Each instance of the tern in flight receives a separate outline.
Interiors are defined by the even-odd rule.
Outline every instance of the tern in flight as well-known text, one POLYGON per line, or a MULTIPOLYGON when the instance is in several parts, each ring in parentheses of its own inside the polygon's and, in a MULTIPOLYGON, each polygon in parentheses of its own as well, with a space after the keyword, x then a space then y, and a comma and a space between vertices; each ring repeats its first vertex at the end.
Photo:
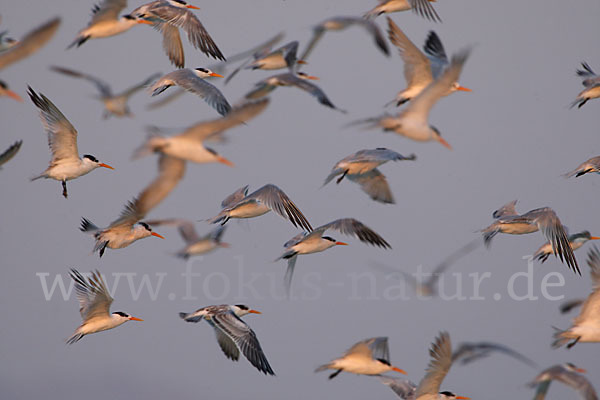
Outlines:
POLYGON ((23 142, 22 140, 16 142, 7 149, 2 153, 0 155, 0 167, 9 161, 17 154, 20 149, 23 142))
POLYGON ((583 78, 582 84, 586 89, 579 93, 575 101, 571 105, 571 107, 578 106, 576 107, 581 108, 588 100, 600 97, 600 76, 596 75, 591 68, 586 62, 582 62, 583 70, 577 70, 577 75, 583 78))
POLYGON ((186 247, 178 251, 175 255, 186 260, 191 257, 205 254, 213 251, 219 248, 229 248, 229 244, 221 241, 226 226, 219 226, 203 236, 199 236, 195 229, 192 221, 181 219, 164 219, 162 220, 152 220, 146 221, 149 226, 158 226, 162 225, 169 226, 176 226, 181 236, 186 243, 186 247))
POLYGON ((503 353, 533 368, 537 368, 537 364, 523 355, 507 346, 498 343, 486 342, 464 342, 459 344, 452 354, 452 361, 460 363, 462 365, 466 365, 472 362, 479 360, 488 356, 492 353, 503 353))
POLYGON ((586 370, 578 367, 571 363, 565 363, 560 365, 556 365, 541 372, 528 386, 536 389, 534 400, 544 400, 548 390, 553 380, 563 383, 576 391, 583 400, 599 400, 595 390, 590 382, 586 377, 582 375, 586 370))
POLYGON ((589 159, 581 164, 574 170, 564 175, 567 177, 579 177, 585 174, 590 173, 600 173, 600 156, 596 156, 589 159))
MULTIPOLYGON (((568 240, 571 247, 573 251, 574 251, 580 248, 587 242, 591 240, 596 240, 600 239, 600 237, 591 236, 590 231, 583 231, 568 236, 568 240)), ((548 242, 546 242, 534 253, 533 258, 540 261, 542 263, 544 263, 552 253, 552 245, 548 242)), ((565 231, 567 232, 566 226, 565 231)))
POLYGON ((379 4, 367 12, 364 16, 366 18, 374 18, 382 14, 387 13, 400 12, 410 10, 418 14, 422 17, 430 20, 434 22, 441 22, 441 19, 433 7, 430 3, 437 0, 378 0, 379 4))

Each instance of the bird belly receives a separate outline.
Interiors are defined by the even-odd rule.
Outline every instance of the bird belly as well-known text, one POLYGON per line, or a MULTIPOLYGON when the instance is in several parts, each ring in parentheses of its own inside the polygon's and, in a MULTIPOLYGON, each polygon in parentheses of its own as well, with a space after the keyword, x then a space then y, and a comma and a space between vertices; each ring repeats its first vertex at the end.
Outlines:
POLYGON ((103 38, 113 36, 124 32, 131 28, 134 24, 123 24, 116 21, 105 21, 96 24, 82 31, 82 36, 89 36, 93 38, 103 38))
POLYGON ((124 116, 128 114, 126 99, 120 98, 119 96, 115 98, 108 98, 104 100, 104 105, 107 111, 115 115, 120 117, 124 116))
POLYGON ((321 252, 335 245, 333 242, 326 240, 322 239, 318 242, 310 241, 304 242, 300 242, 291 248, 299 254, 310 254, 314 253, 321 252))
POLYGON ((270 211, 270 208, 264 205, 257 203, 246 203, 236 207, 229 211, 229 218, 251 218, 263 215, 270 211))
POLYGON ((332 364, 333 369, 343 369, 344 371, 356 374, 373 375, 380 374, 389 370, 389 368, 385 368, 385 364, 361 357, 360 358, 350 357, 346 357, 341 359, 335 360, 332 364))
POLYGON ((266 70, 275 70, 285 68, 287 67, 286 61, 281 54, 276 54, 256 61, 255 64, 259 69, 266 70))
POLYGON ((61 162, 48 168, 46 172, 47 176, 52 179, 59 180, 69 180, 77 178, 86 174, 90 172, 90 169, 83 169, 80 160, 73 160, 75 161, 61 162))
POLYGON ((537 225, 534 225, 520 222, 518 223, 502 223, 502 221, 499 225, 500 229, 500 232, 508 234, 513 234, 515 235, 532 233, 538 231, 537 225))
POLYGON ((363 174, 368 172, 382 164, 379 162, 361 162, 359 163, 349 163, 345 166, 340 168, 348 171, 348 174, 354 175, 359 174, 363 174))
POLYGON ((591 320, 589 321, 585 321, 575 326, 569 330, 570 336, 576 338, 580 338, 578 342, 600 342, 600 325, 597 320, 591 320))
POLYGON ((381 5, 380 8, 381 12, 389 13, 393 12, 397 12, 406 11, 411 9, 411 6, 407 0, 391 0, 381 5))
POLYGON ((600 97, 600 86, 597 86, 590 88, 583 91, 578 97, 587 99, 591 99, 600 97))
POLYGON ((209 241, 200 241, 189 246, 184 250, 186 254, 191 255, 199 255, 207 253, 213 250, 217 247, 213 242, 209 241))
MULTIPOLYGON (((122 324, 122 322, 117 324, 110 318, 95 318, 86 322, 78 328, 77 332, 84 334, 90 334, 99 332, 111 329, 122 324)), ((127 320, 123 320, 124 323, 127 320)))
POLYGON ((207 163, 216 162, 217 160, 214 154, 208 151, 201 143, 194 141, 185 141, 173 140, 168 142, 168 145, 163 148, 162 152, 171 156, 181 159, 196 163, 207 163))

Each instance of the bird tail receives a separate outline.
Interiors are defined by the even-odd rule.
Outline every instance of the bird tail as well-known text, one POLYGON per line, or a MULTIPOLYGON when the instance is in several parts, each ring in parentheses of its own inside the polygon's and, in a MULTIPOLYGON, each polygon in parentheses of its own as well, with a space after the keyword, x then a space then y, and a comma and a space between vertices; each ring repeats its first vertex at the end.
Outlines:
POLYGON ((541 251, 536 253, 535 253, 533 257, 534 259, 539 261, 540 263, 544 263, 549 257, 550 253, 546 253, 546 252, 541 251))
POLYGON ((223 225, 230 219, 225 211, 221 211, 218 215, 214 217, 207 220, 206 219, 207 222, 212 224, 221 223, 221 225, 223 225))
POLYGON ((316 373, 319 372, 325 371, 333 368, 332 363, 328 363, 323 365, 322 365, 316 368, 314 372, 316 373))
POLYGON ((381 10, 379 9, 379 5, 377 6, 363 14, 363 18, 368 19, 373 19, 382 14, 381 10))
POLYGON ((90 38, 89 34, 88 36, 77 36, 73 42, 66 48, 69 49, 77 45, 78 48, 90 38))
POLYGON ((553 341, 552 346, 554 348, 559 348, 563 346, 569 342, 571 340, 577 338, 568 330, 562 330, 558 328, 554 327, 552 327, 556 330, 553 336, 555 340, 553 341))
POLYGON ((132 156, 132 159, 137 159, 142 157, 147 156, 159 150, 164 144, 165 140, 163 136, 154 132, 152 132, 147 135, 146 140, 142 145, 135 150, 132 156))
POLYGON ((82 339, 85 335, 85 334, 77 332, 76 332, 66 340, 66 343, 70 345, 75 343, 82 339))
POLYGON ((184 319, 185 321, 190 322, 196 323, 202 320, 203 318, 203 316, 198 316, 193 314, 195 313, 190 313, 180 312, 179 314, 180 318, 184 319))
POLYGON ((154 86, 149 89, 152 90, 152 96, 156 96, 163 92, 171 86, 172 85, 162 85, 158 86, 154 86))
POLYGON ((586 98, 582 98, 578 97, 576 100, 571 103, 570 108, 572 108, 576 105, 579 109, 580 108, 589 100, 586 98))
POLYGON ((482 230, 484 242, 485 245, 488 249, 491 245, 491 242, 494 236, 498 234, 499 230, 495 227, 495 223, 490 226, 482 230))
POLYGON ((90 221, 84 217, 83 217, 81 221, 80 231, 90 233, 94 233, 100 229, 94 224, 90 221))
POLYGON ((30 177, 30 181, 34 181, 38 179, 45 178, 47 178, 47 176, 45 172, 38 175, 31 178, 30 177))

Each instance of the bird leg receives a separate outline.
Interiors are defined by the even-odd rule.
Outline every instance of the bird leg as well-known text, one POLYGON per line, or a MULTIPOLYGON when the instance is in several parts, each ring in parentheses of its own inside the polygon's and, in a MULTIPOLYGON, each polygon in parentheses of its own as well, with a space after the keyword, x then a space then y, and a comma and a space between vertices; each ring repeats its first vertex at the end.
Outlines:
POLYGON ((229 217, 225 217, 223 221, 222 223, 221 221, 221 224, 222 226, 226 224, 224 223, 227 223, 230 218, 229 217))
POLYGON ((342 369, 338 369, 338 370, 330 375, 329 374, 329 379, 332 379, 338 375, 342 372, 342 369))
POLYGON ((568 344, 567 347, 569 349, 573 347, 581 338, 582 337, 577 337, 574 341, 568 344))
POLYGON ((99 252, 99 257, 102 257, 107 246, 109 242, 107 241, 105 241, 99 252))
POLYGON ((66 182, 66 180, 63 180, 62 183, 63 190, 62 194, 66 199, 68 196, 66 182))
POLYGON ((348 173, 348 170, 345 170, 341 177, 337 179, 336 184, 339 184, 348 173))

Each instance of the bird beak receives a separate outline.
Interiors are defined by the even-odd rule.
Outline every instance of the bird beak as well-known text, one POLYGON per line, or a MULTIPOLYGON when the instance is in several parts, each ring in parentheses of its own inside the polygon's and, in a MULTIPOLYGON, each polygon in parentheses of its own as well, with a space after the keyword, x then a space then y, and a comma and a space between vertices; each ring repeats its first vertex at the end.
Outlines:
POLYGON ((592 236, 591 238, 590 236, 590 240, 596 240, 600 239, 600 237, 596 237, 592 236))
POLYGON ((145 321, 142 319, 134 317, 130 317, 129 320, 138 321, 145 321))
POLYGON ((7 96, 17 101, 22 102, 23 102, 23 99, 15 92, 11 90, 6 90, 6 92, 5 92, 7 96))
POLYGON ((144 19, 137 19, 137 23, 140 24, 144 24, 153 25, 153 23, 144 19))
POLYGON ((315 76, 306 75, 305 78, 311 80, 319 80, 319 78, 315 76))
POLYGON ((102 167, 114 170, 114 168, 112 166, 102 163, 97 164, 101 167, 102 167))
POLYGON ((225 77, 221 75, 213 72, 208 75, 210 76, 215 77, 219 77, 221 78, 225 77))
POLYGON ((258 314, 263 314, 259 311, 255 310, 252 309, 248 311, 249 313, 258 314))
POLYGON ((297 60, 296 62, 297 64, 301 64, 303 65, 308 64, 308 62, 304 60, 297 60))
POLYGON ((438 141, 444 146, 450 150, 452 150, 452 148, 448 142, 444 139, 442 137, 438 137, 438 141))
POLYGON ((233 167, 235 166, 235 164, 225 158, 221 156, 218 157, 218 162, 222 163, 228 166, 233 167))
POLYGON ((461 396, 456 396, 456 399, 460 399, 469 400, 471 399, 469 397, 461 396))
POLYGON ((405 371, 401 369, 396 367, 395 367, 390 368, 394 371, 398 372, 402 374, 407 375, 406 371, 405 371))
POLYGON ((218 244, 220 245, 218 246, 225 248, 229 248, 231 245, 228 243, 222 242, 218 244))
POLYGON ((194 9, 198 10, 201 8, 191 5, 186 5, 186 8, 190 9, 194 9))
POLYGON ((335 244, 338 245, 348 245, 348 244, 344 242, 336 241, 335 244))
POLYGON ((166 239, 163 236, 155 232, 151 232, 151 235, 154 236, 158 237, 162 239, 166 239))
POLYGON ((459 91, 472 92, 472 90, 468 88, 460 86, 459 86, 455 89, 459 91))
POLYGON ((587 371, 585 369, 581 368, 576 368, 576 372, 581 373, 586 373, 587 371))

